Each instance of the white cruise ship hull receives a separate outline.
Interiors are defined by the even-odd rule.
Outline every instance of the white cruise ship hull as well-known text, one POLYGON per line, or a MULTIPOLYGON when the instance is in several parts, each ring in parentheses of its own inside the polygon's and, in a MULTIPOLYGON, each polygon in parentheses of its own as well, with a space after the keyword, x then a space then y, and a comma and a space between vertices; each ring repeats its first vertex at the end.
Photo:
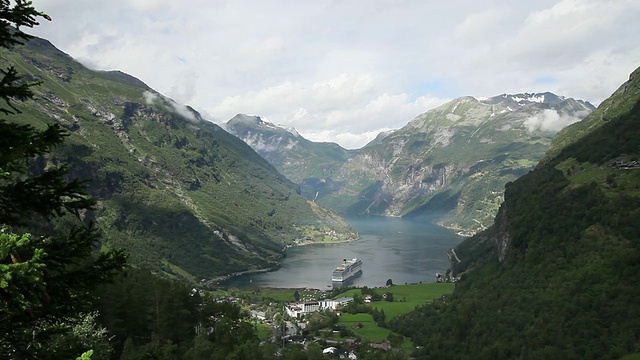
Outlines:
POLYGON ((342 282, 346 281, 361 272, 362 261, 356 258, 355 258, 349 261, 343 260, 343 264, 342 264, 335 269, 332 274, 332 282, 342 282))

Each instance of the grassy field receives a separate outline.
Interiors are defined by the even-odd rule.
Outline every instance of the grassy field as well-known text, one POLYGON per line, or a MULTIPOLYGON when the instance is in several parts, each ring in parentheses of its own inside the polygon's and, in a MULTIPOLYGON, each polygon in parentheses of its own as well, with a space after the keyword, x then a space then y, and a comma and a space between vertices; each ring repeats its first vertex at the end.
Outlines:
POLYGON ((270 325, 259 322, 255 322, 254 325, 256 326, 258 338, 261 340, 265 340, 269 338, 272 335, 273 331, 270 325))
POLYGON ((397 316, 405 314, 411 311, 417 306, 430 302, 452 292, 454 288, 455 284, 451 283, 431 283, 429 284, 403 285, 393 286, 388 289, 380 290, 379 293, 383 293, 388 291, 393 293, 394 302, 379 302, 373 303, 370 305, 378 310, 384 310, 387 321, 397 316))
MULTIPOLYGON (((377 326, 375 322, 370 314, 342 314, 337 325, 342 325, 346 326, 348 330, 353 331, 355 335, 372 342, 383 342, 387 340, 387 338, 391 331, 385 328, 377 326), (359 328, 358 324, 363 324, 362 328, 359 328)), ((413 344, 409 339, 405 338, 401 348, 407 351, 411 351, 413 348, 413 344)))
POLYGON ((380 327, 375 324, 375 322, 370 314, 345 314, 347 313, 341 315, 338 325, 343 325, 347 327, 347 329, 353 331, 356 335, 361 337, 370 341, 384 341, 391 331, 385 328, 380 327), (356 327, 359 323, 363 324, 362 328, 356 327))
MULTIPOLYGON (((397 316, 405 314, 409 312, 419 305, 425 304, 453 291, 455 284, 451 283, 428 283, 424 284, 396 285, 386 288, 373 289, 376 293, 381 294, 388 292, 393 293, 394 302, 386 302, 384 301, 371 303, 370 305, 378 310, 384 310, 387 321, 397 316)), ((353 289, 339 296, 345 296, 352 297, 356 294, 361 295, 361 289, 353 289)))

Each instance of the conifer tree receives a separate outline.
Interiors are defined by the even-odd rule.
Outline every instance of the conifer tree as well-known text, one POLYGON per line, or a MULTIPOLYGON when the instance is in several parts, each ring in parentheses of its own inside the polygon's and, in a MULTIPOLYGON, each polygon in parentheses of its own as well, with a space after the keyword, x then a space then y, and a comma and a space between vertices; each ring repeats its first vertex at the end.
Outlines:
MULTIPOLYGON (((42 131, 29 125, 19 125, 0 117, 0 355, 9 359, 75 358, 87 349, 66 348, 67 353, 51 354, 48 342, 67 332, 74 323, 82 319, 81 312, 89 310, 92 293, 95 287, 107 281, 126 264, 126 256, 122 250, 99 252, 94 250, 99 241, 99 232, 92 224, 82 221, 83 216, 96 202, 85 193, 85 182, 77 179, 67 179, 68 166, 51 164, 39 168, 34 165, 35 160, 42 160, 53 147, 60 145, 68 134, 55 121, 42 131), (40 236, 32 235, 34 228, 53 229, 52 220, 69 214, 75 215, 77 225, 58 231, 50 230, 40 236)), ((40 17, 51 21, 49 16, 35 9, 31 1, 17 0, 0 0, 0 49, 10 49, 32 38, 19 28, 36 26, 40 17)), ((32 87, 40 82, 27 82, 12 65, 1 69, 0 88, 0 116, 7 117, 21 112, 19 104, 33 97, 32 87)))

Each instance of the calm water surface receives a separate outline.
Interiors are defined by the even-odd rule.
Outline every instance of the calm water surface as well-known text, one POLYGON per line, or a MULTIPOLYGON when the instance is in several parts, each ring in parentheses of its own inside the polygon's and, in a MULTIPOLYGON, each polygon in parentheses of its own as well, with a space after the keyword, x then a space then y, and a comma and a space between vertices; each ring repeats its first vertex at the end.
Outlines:
POLYGON ((446 251, 461 242, 463 238, 457 235, 452 231, 424 221, 382 217, 346 217, 352 226, 360 233, 360 239, 351 243, 337 244, 320 244, 291 248, 287 250, 287 257, 281 260, 282 266, 279 270, 267 273, 240 276, 221 283, 228 286, 244 288, 249 287, 311 288, 326 289, 338 284, 331 284, 331 273, 344 257, 348 259, 355 257, 362 259, 362 274, 350 280, 345 284, 359 286, 383 286, 389 278, 396 284, 427 282, 433 282, 436 271, 444 273, 449 266, 446 251))

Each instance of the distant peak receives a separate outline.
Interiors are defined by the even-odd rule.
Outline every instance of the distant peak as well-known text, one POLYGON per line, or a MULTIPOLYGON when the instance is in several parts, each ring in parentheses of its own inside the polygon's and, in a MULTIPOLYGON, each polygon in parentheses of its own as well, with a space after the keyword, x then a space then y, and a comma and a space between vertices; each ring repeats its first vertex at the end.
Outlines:
POLYGON ((238 114, 227 122, 231 124, 236 124, 241 123, 247 125, 252 125, 264 128, 277 129, 278 127, 272 123, 268 121, 264 120, 259 116, 255 115, 243 114, 238 114))
POLYGON ((259 124, 263 122, 261 118, 260 117, 255 115, 241 114, 237 114, 227 122, 232 123, 238 123, 255 124, 259 124))
POLYGON ((238 124, 242 124, 247 125, 265 130, 278 131, 285 131, 291 134, 296 137, 302 137, 295 128, 289 126, 277 124, 277 125, 264 119, 259 116, 255 115, 243 114, 238 114, 228 121, 227 124, 232 126, 238 124))
POLYGON ((479 100, 484 103, 489 104, 495 104, 504 102, 517 104, 522 105, 530 104, 534 103, 545 104, 557 104, 567 99, 563 96, 559 96, 549 92, 545 92, 541 93, 529 93, 507 94, 503 94, 496 96, 479 100))
POLYGON ((301 136, 294 127, 287 126, 283 126, 281 125, 284 129, 293 135, 297 137, 301 137, 301 136))

